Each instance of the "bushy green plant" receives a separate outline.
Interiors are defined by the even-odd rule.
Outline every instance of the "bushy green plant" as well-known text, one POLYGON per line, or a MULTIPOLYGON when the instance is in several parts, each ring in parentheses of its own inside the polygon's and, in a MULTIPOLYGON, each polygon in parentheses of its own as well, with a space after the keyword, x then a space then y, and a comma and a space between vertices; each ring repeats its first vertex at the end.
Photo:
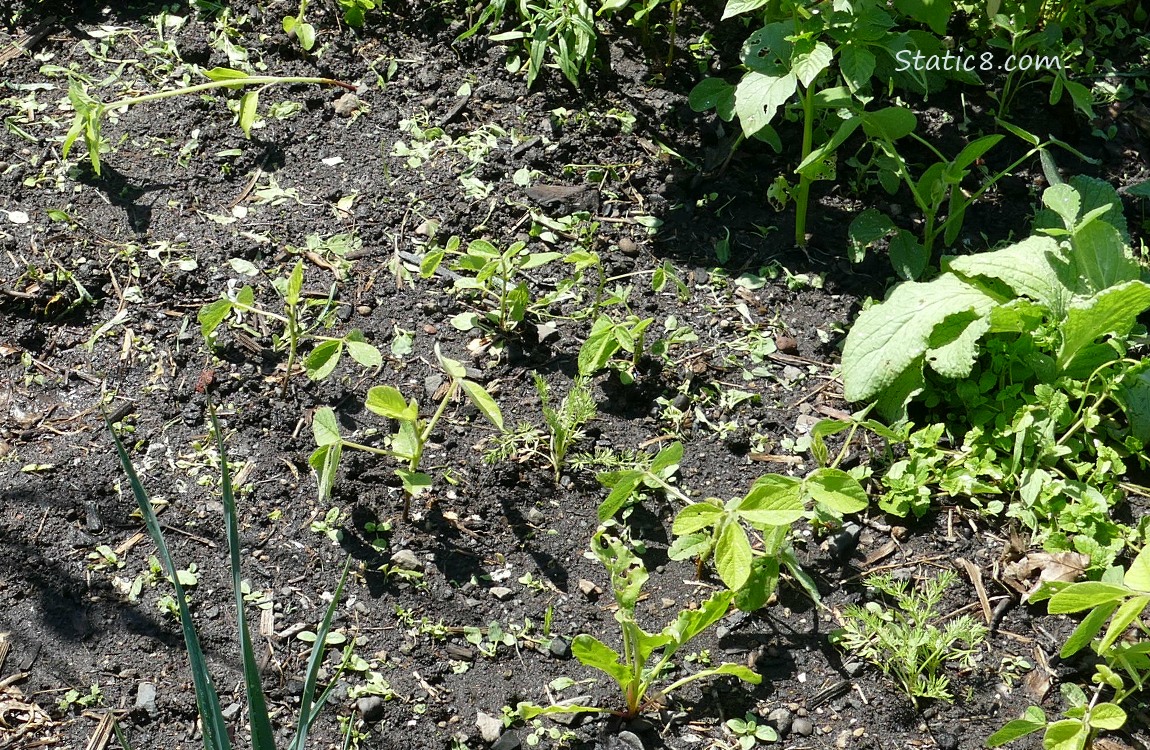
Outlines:
POLYGON ((940 613, 937 609, 945 592, 955 579, 954 571, 947 570, 916 585, 885 574, 867 576, 866 584, 894 600, 894 606, 885 607, 877 602, 849 606, 843 609, 842 626, 832 636, 832 640, 842 648, 872 663, 901 687, 916 704, 921 697, 949 701, 953 698, 948 689, 949 679, 942 673, 946 665, 973 666, 976 652, 989 631, 967 614, 950 619, 940 626, 940 613))
POLYGON ((497 437, 495 446, 485 453, 485 461, 492 462, 534 455, 543 457, 552 468, 555 481, 559 481, 571 447, 584 438, 583 426, 596 416, 597 408, 585 378, 577 378, 568 393, 557 407, 552 405, 549 386, 543 377, 534 372, 532 381, 541 401, 546 432, 528 423, 497 437))
MULTIPOLYGON (((246 617, 240 556, 241 550, 236 503, 223 435, 213 407, 211 414, 211 424, 220 456, 221 492, 224 509, 224 525, 227 538, 240 653, 242 659, 252 746, 254 750, 275 750, 275 735, 261 681, 259 664, 246 617)), ((228 726, 202 650, 184 588, 179 576, 173 574, 168 578, 173 587, 181 626, 191 666, 205 750, 231 750, 231 743, 228 726)), ((323 665, 327 637, 347 579, 350 563, 349 557, 316 635, 306 670, 295 733, 286 747, 292 750, 304 750, 309 732, 338 681, 339 672, 332 678, 325 689, 317 696, 320 672, 323 665)), ((147 529, 165 570, 170 573, 179 569, 171 555, 151 501, 136 472, 127 451, 109 423, 118 456, 147 529)))
MULTIPOLYGON (((645 566, 623 542, 600 529, 592 539, 591 551, 608 569, 617 606, 615 617, 622 629, 622 655, 592 635, 580 634, 572 642, 572 654, 583 664, 602 671, 613 679, 622 690, 624 709, 615 713, 634 718, 647 707, 657 705, 663 697, 696 680, 722 675, 731 675, 752 684, 759 684, 762 677, 744 665, 725 663, 695 672, 656 689, 675 655, 682 647, 716 623, 727 613, 734 595, 731 591, 716 592, 696 608, 682 610, 675 620, 658 633, 646 632, 636 620, 636 608, 648 577, 645 566), (661 652, 657 662, 650 664, 656 650, 661 652)), ((517 712, 526 720, 539 716, 560 713, 603 712, 610 710, 596 707, 561 705, 542 707, 521 703, 517 712)))

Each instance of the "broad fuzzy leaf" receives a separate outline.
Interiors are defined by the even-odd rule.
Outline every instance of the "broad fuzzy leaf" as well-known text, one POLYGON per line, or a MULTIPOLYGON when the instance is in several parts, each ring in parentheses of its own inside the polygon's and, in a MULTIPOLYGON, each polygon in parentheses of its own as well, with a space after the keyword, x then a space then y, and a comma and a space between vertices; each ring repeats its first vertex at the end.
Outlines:
POLYGON ((1067 369, 1078 353, 1100 336, 1109 335, 1123 336, 1129 332, 1139 314, 1150 307, 1150 286, 1141 281, 1132 281, 1103 290, 1089 299, 1072 304, 1068 310, 1066 319, 1062 327, 1063 340, 1057 356, 1057 363, 1060 370, 1067 369))
POLYGON ((885 302, 861 313, 847 336, 842 357, 842 372, 845 399, 852 402, 868 400, 895 383, 929 349, 930 337, 936 326, 952 315, 971 312, 981 316, 989 313, 998 301, 978 287, 948 273, 928 283, 907 282, 897 287, 885 302))
POLYGON ((1000 280, 1019 295, 1027 297, 1047 307, 1059 318, 1063 315, 1071 293, 1060 277, 1056 263, 1062 259, 1058 244, 1053 238, 1043 236, 1033 236, 1000 250, 955 258, 950 261, 948 270, 965 277, 983 277, 1000 280))
POLYGON ((736 86, 735 99, 735 111, 738 115, 743 132, 746 137, 752 137, 771 122, 779 109, 795 94, 798 81, 794 73, 765 74, 752 70, 745 75, 736 86))

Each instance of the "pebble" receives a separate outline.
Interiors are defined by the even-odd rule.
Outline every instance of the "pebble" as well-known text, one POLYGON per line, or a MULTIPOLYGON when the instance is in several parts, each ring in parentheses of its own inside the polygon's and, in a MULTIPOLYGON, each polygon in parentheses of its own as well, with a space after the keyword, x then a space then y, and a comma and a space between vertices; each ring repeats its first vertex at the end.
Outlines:
POLYGON ((779 335, 775 337, 775 345, 779 352, 787 354, 798 354, 798 342, 794 337, 787 335, 779 335))
POLYGON ((514 592, 509 588, 500 586, 490 588, 491 595, 500 601, 505 601, 511 598, 514 592))
POLYGON ((851 556, 857 547, 862 527, 854 521, 847 521, 831 540, 828 545, 828 550, 838 563, 845 563, 851 556))
POLYGON ((373 308, 368 305, 360 305, 356 307, 356 311, 359 315, 363 316, 367 316, 371 313, 373 308))
POLYGON ((477 713, 476 725, 483 740, 488 743, 493 743, 499 739, 504 729, 502 721, 498 718, 489 715, 481 711, 477 713))
POLYGON ((384 697, 376 695, 370 695, 359 698, 356 703, 356 708, 365 722, 373 723, 382 719, 384 712, 384 697))
POLYGON ((418 571, 423 569, 423 563, 415 553, 406 549, 400 549, 392 554, 390 564, 402 570, 418 571))
POLYGON ((839 750, 845 750, 848 746, 852 736, 850 730, 842 730, 837 734, 834 744, 839 750))
POLYGON ((226 707, 222 709, 221 714, 226 720, 231 721, 238 715, 241 709, 241 704, 233 702, 226 707))
POLYGON ((933 736, 940 750, 955 750, 958 746, 958 740, 956 736, 947 732, 939 731, 941 732, 934 733, 933 736))
POLYGON ((619 250, 625 255, 633 257, 639 254, 639 248, 636 242, 628 237, 623 237, 618 242, 619 250))
POLYGON ((135 708, 144 712, 150 717, 155 717, 159 711, 155 701, 157 693, 157 689, 154 683, 144 682, 138 686, 135 708))
POLYGON ((549 652, 554 658, 565 660, 571 658, 572 654, 571 645, 569 641, 562 637, 556 637, 551 640, 549 647, 549 652))
POLYGON ((794 718, 792 713, 788 709, 780 707, 772 710, 767 717, 768 722, 774 726, 780 735, 786 735, 790 732, 794 718))
POLYGON ((794 734, 805 737, 813 735, 814 729, 813 723, 810 719, 803 717, 799 717, 794 720, 791 728, 794 734))
POLYGON ((518 750, 521 746, 521 742, 518 736, 513 731, 507 731, 498 738, 491 746, 491 750, 518 750))
POLYGON ((597 599, 602 592, 601 588, 593 582, 586 579, 580 579, 577 584, 580 591, 583 595, 592 600, 597 599))

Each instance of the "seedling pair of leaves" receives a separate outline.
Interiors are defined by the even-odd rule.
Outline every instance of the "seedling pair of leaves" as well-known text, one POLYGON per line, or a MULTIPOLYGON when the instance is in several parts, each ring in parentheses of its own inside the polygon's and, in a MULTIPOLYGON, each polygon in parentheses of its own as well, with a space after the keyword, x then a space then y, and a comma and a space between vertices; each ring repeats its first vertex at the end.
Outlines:
POLYGON ((596 319, 588 336, 578 353, 578 364, 580 375, 589 377, 609 366, 616 370, 622 383, 628 385, 634 382, 636 369, 640 363, 644 352, 646 332, 655 318, 639 318, 631 314, 621 321, 615 321, 607 315, 602 315, 596 319), (627 361, 614 361, 613 356, 621 350, 631 356, 627 361))
MULTIPOLYGON (((655 687, 674 656, 682 647, 716 623, 728 612, 734 593, 730 591, 716 592, 696 608, 681 611, 674 621, 657 634, 646 631, 636 622, 635 611, 648 575, 644 565, 623 542, 600 529, 592 539, 591 551, 608 569, 617 606, 615 617, 621 627, 623 650, 621 654, 593 636, 581 633, 572 643, 572 653, 582 664, 602 671, 614 680, 622 692, 624 710, 614 712, 629 718, 637 716, 648 706, 658 705, 663 697, 696 680, 723 675, 731 675, 752 684, 759 684, 762 677, 743 665, 725 663, 685 676, 655 691, 655 687), (648 666, 655 652, 662 650, 657 662, 648 666)), ((609 709, 587 706, 558 705, 543 707, 520 703, 517 711, 526 720, 539 716, 564 713, 605 712, 609 709)))
POLYGON ((763 607, 776 588, 781 564, 787 567, 816 602, 820 599, 817 586, 802 569, 787 541, 791 525, 806 514, 809 503, 817 504, 823 512, 836 517, 865 510, 869 502, 866 492, 854 477, 837 468, 826 467, 815 470, 802 479, 770 473, 756 480, 746 494, 724 503, 716 497, 689 505, 678 513, 671 528, 677 538, 668 555, 673 560, 697 558, 700 576, 704 565, 712 559, 719 577, 728 588, 738 594, 736 605, 745 612, 763 607), (761 532, 764 547, 756 554, 746 527, 761 532))
MULTIPOLYGON (((309 326, 304 320, 304 312, 308 304, 302 295, 303 279, 303 264, 301 259, 296 264, 287 279, 277 279, 273 284, 284 300, 284 315, 256 306, 254 289, 247 284, 231 296, 227 296, 201 308, 197 317, 205 341, 210 347, 215 343, 217 329, 235 313, 240 320, 245 312, 279 322, 284 327, 282 336, 276 342, 277 346, 286 342, 288 349, 287 367, 284 378, 284 391, 292 375, 300 344, 308 340, 319 341, 304 361, 305 370, 309 378, 320 381, 331 375, 345 350, 353 359, 364 367, 377 368, 383 364, 382 355, 376 347, 366 342, 361 331, 355 328, 342 337, 327 337, 310 332, 323 316, 322 314, 309 326)), ((331 301, 330 295, 325 307, 330 307, 331 301)))
POLYGON ((1049 595, 1048 610, 1051 614, 1087 613, 1060 650, 1060 658, 1067 659, 1089 646, 1099 658, 1093 678, 1096 687, 1093 699, 1088 700, 1081 688, 1071 683, 1063 684, 1063 694, 1070 706, 1062 720, 1049 721, 1040 708, 1032 706, 1018 719, 1010 722, 988 739, 987 747, 997 747, 1044 729, 1044 747, 1054 750, 1085 750, 1100 731, 1116 731, 1124 726, 1127 716, 1121 705, 1125 699, 1144 688, 1150 680, 1150 632, 1141 616, 1150 602, 1150 547, 1144 547, 1124 572, 1119 566, 1108 569, 1101 580, 1072 583, 1049 583, 1030 600, 1037 601, 1049 595), (1099 701, 1100 693, 1105 690, 1114 692, 1110 701, 1099 701))
POLYGON ((504 428, 503 417, 498 405, 482 385, 466 378, 466 370, 460 362, 443 356, 436 344, 435 353, 440 366, 450 379, 450 384, 445 391, 436 411, 429 419, 421 419, 417 399, 406 400, 397 388, 387 385, 372 387, 364 404, 369 411, 397 422, 398 428, 389 438, 387 449, 356 443, 342 437, 335 412, 329 407, 318 408, 313 417, 313 433, 318 447, 309 458, 309 464, 317 473, 320 503, 326 502, 330 495, 343 448, 349 448, 397 458, 406 464, 405 468, 395 470, 404 488, 403 518, 408 519, 411 498, 419 496, 433 484, 433 478, 420 470, 423 453, 434 429, 457 392, 462 390, 479 411, 501 432, 504 428))
POLYGON ((355 85, 328 78, 288 76, 257 76, 229 68, 218 67, 200 71, 210 82, 140 96, 120 99, 106 104, 95 99, 89 94, 83 82, 74 78, 69 85, 69 98, 76 115, 62 145, 62 154, 65 159, 77 140, 83 138, 94 173, 100 176, 101 170, 100 152, 107 146, 102 134, 102 119, 110 112, 153 101, 182 96, 194 95, 220 88, 236 89, 249 88, 241 97, 237 120, 246 137, 250 137, 250 130, 257 117, 260 92, 269 86, 287 84, 309 84, 332 85, 355 91, 355 85))

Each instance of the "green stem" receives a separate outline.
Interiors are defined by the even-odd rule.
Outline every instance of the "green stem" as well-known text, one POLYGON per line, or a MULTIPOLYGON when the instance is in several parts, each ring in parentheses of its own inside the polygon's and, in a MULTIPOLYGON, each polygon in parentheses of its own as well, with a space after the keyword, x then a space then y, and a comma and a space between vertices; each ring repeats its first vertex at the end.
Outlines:
MULTIPOLYGON (((806 247, 806 223, 811 179, 800 172, 798 190, 796 196, 795 242, 800 247, 806 247)), ((801 162, 805 162, 812 151, 814 110, 813 95, 810 86, 803 93, 802 99, 803 115, 803 136, 801 162)))
POLYGON ((294 306, 289 306, 285 309, 288 313, 286 330, 289 341, 289 352, 286 371, 284 377, 283 385, 281 393, 281 398, 286 398, 288 385, 290 380, 296 357, 298 344, 300 333, 296 311, 294 306))
POLYGON ((246 76, 241 78, 232 78, 204 83, 178 89, 168 90, 120 100, 99 106, 106 111, 179 96, 194 94, 219 88, 236 88, 260 85, 264 86, 282 84, 314 84, 338 86, 353 92, 357 89, 354 85, 334 79, 317 77, 246 76))
POLYGON ((342 440, 341 443, 343 447, 354 449, 384 456, 395 456, 396 454, 392 451, 374 447, 346 440, 342 440))

